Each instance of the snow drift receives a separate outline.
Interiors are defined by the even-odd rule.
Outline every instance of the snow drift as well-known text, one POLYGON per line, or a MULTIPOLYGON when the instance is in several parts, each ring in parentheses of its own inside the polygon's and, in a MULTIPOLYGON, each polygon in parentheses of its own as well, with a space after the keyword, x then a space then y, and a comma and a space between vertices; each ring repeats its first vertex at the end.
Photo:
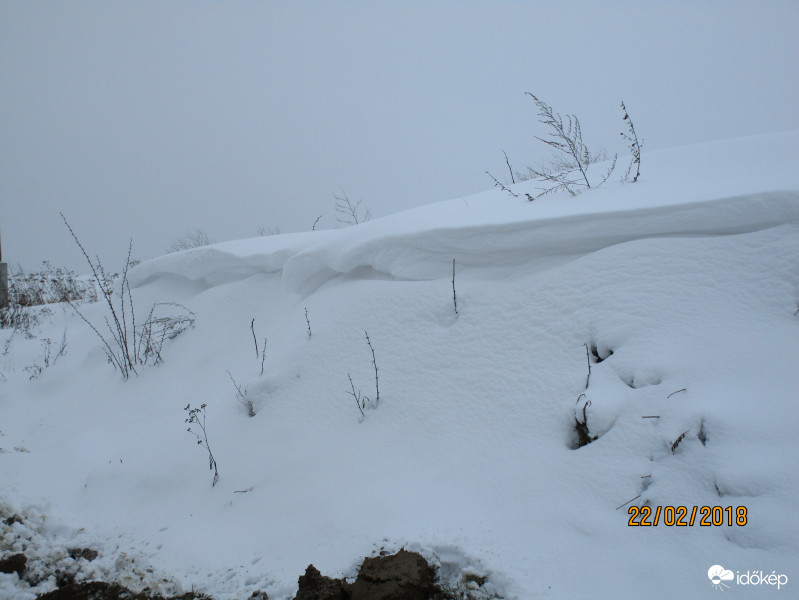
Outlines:
MULTIPOLYGON (((799 562, 796 443, 799 335, 799 177, 794 166, 799 133, 785 133, 646 154, 638 184, 608 184, 577 197, 551 196, 532 202, 494 191, 407 211, 352 228, 239 240, 162 257, 140 265, 130 274, 137 306, 154 301, 181 301, 197 314, 196 326, 165 346, 164 363, 124 383, 106 363, 97 340, 69 310, 54 314, 39 339, 69 331, 70 353, 32 382, 22 368, 42 352, 37 341, 13 340, 4 358, 0 397, 2 500, 14 505, 41 504, 65 526, 83 527, 106 548, 114 543, 218 598, 244 598, 257 588, 276 598, 291 598, 299 575, 311 562, 325 574, 351 576, 365 554, 404 547, 427 555, 448 581, 476 572, 489 577, 482 593, 501 597, 695 598, 713 594, 708 567, 787 573, 790 587, 799 562), (628 507, 746 507, 746 525, 637 527, 629 525, 628 507), (220 481, 212 487, 203 450, 185 430, 185 406, 207 404, 209 442, 219 463, 220 481), (348 376, 370 403, 362 418, 349 391, 348 376), (227 375, 229 369, 257 413, 250 419, 227 375), (375 405, 375 374, 364 332, 368 331, 379 373, 380 403, 375 405), (575 424, 583 422, 594 441, 579 448, 575 424), (452 302, 452 259, 456 260, 457 313, 452 302)), ((36 591, 0 574, 0 589, 31 599, 36 591)), ((88 318, 102 320, 102 305, 86 306, 88 318)))

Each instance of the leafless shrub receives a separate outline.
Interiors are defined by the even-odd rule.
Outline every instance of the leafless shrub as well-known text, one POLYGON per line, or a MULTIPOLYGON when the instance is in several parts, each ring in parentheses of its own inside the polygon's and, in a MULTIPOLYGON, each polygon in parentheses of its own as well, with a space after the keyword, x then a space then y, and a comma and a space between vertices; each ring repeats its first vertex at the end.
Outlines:
POLYGON ((640 153, 643 143, 643 139, 639 141, 638 137, 631 119, 628 114, 627 110, 623 101, 620 104, 623 114, 623 119, 627 124, 627 133, 621 131, 620 135, 628 142, 631 155, 631 161, 628 166, 622 181, 628 181, 633 165, 636 165, 636 172, 632 179, 633 183, 637 182, 640 175, 640 166, 641 160, 640 153))
POLYGON ((281 234, 281 230, 279 226, 275 226, 267 228, 263 226, 259 226, 257 230, 259 236, 268 236, 279 235, 281 234))
POLYGON ((212 244, 213 242, 204 228, 198 228, 184 233, 180 237, 173 241, 166 251, 168 253, 178 252, 192 248, 196 248, 212 244))
POLYGON ((342 196, 334 195, 336 202, 335 209, 341 216, 337 218, 337 222, 348 226, 355 225, 368 221, 371 217, 371 212, 369 208, 361 210, 361 200, 354 204, 350 200, 345 192, 342 190, 342 196))
POLYGON ((131 260, 132 248, 132 239, 130 242, 126 261, 121 275, 119 286, 118 301, 114 302, 113 282, 117 277, 109 277, 105 272, 99 258, 92 260, 63 214, 61 214, 65 224, 89 265, 93 278, 108 308, 104 321, 108 333, 104 335, 79 309, 77 302, 67 301, 75 312, 95 333, 103 343, 109 363, 119 369, 124 379, 128 379, 131 373, 137 374, 136 367, 162 362, 161 353, 164 341, 175 337, 193 325, 195 319, 193 313, 181 305, 174 303, 157 303, 153 305, 145 322, 137 327, 133 299, 128 278, 128 274, 135 262, 131 260), (168 306, 174 309, 171 314, 165 314, 162 308, 168 306))
POLYGON ((588 175, 589 166, 608 159, 604 153, 593 154, 583 140, 580 122, 576 114, 562 116, 543 101, 530 92, 527 92, 538 108, 539 121, 549 129, 548 138, 535 137, 552 149, 552 155, 549 161, 538 167, 528 167, 528 179, 534 178, 545 185, 536 197, 565 190, 572 196, 579 194, 581 190, 599 186, 607 180, 615 167, 617 155, 612 156, 610 167, 598 183, 592 183, 588 175))
MULTIPOLYGON (((535 180, 539 183, 538 192, 535 196, 525 192, 525 197, 530 201, 545 195, 564 191, 575 197, 584 189, 596 188, 606 182, 615 169, 618 155, 609 156, 604 150, 595 153, 591 152, 583 139, 581 125, 577 116, 573 114, 562 115, 532 93, 527 92, 537 106, 539 122, 548 129, 547 137, 535 137, 551 149, 551 157, 537 166, 527 166, 523 171, 514 171, 507 154, 503 152, 510 175, 511 184, 504 183, 486 171, 494 185, 514 197, 521 195, 513 191, 509 186, 521 181, 535 180), (607 161, 611 162, 602 176, 589 175, 589 166, 607 161)), ((644 140, 639 140, 631 119, 623 102, 621 102, 623 118, 627 125, 627 131, 620 134, 628 143, 632 159, 621 181, 628 181, 634 164, 637 168, 631 182, 636 182, 640 176, 641 148, 644 140)))

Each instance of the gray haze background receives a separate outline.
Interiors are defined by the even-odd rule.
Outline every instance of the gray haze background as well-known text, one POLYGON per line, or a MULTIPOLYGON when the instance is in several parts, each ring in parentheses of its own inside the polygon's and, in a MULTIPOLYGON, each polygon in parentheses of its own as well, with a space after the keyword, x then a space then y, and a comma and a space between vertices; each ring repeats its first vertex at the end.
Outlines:
POLYGON ((621 151, 619 100, 624 100, 648 150, 799 127, 799 5, 796 1, 478 2, 148 2, 49 2, 0 0, 0 219, 4 260, 31 270, 44 259, 84 272, 85 264, 57 213, 64 211, 89 251, 100 255, 108 268, 119 269, 131 236, 137 259, 158 256, 184 231, 203 226, 218 241, 257 235, 258 228, 307 231, 320 214, 319 228, 335 228, 334 196, 342 191, 371 209, 374 217, 491 188, 486 170, 505 176, 504 149, 518 169, 547 156, 533 135, 544 135, 526 91, 532 91, 560 111, 579 115, 588 145, 621 151))

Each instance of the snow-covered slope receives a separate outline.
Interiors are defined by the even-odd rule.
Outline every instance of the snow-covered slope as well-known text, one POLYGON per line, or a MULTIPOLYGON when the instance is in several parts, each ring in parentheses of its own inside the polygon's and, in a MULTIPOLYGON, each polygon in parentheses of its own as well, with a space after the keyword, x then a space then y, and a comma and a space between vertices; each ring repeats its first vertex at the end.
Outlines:
MULTIPOLYGON (((98 547, 134 552, 179 580, 222 598, 245 598, 256 588, 286 599, 309 562, 329 575, 352 575, 361 558, 383 547, 417 549, 442 566, 445 578, 469 567, 488 575, 492 591, 506 598, 701 598, 717 594, 707 575, 709 566, 799 576, 799 474, 796 439, 799 335, 799 179, 795 166, 799 133, 786 133, 645 154, 640 183, 610 183, 576 197, 550 196, 529 203, 522 193, 535 191, 532 181, 517 185, 518 199, 497 190, 423 207, 346 229, 240 240, 162 257, 138 266, 130 275, 139 312, 156 301, 180 302, 196 313, 196 326, 165 345, 164 362, 124 382, 106 361, 98 339, 70 310, 55 312, 38 336, 58 339, 66 328, 69 353, 31 382, 24 368, 42 355, 41 341, 13 339, 0 365, 5 378, 0 387, 0 499, 14 506, 41 505, 64 527, 85 527, 98 547), (630 527, 629 506, 746 507, 746 525, 630 527), (213 488, 205 451, 186 430, 184 406, 206 404, 208 439, 221 473, 213 488), (575 422, 585 417, 592 443, 578 449, 575 422), (347 377, 371 400, 361 417, 347 377), (254 406, 254 418, 237 398, 228 369, 254 406), (375 373, 367 332, 378 368, 380 400, 376 406, 375 373), (452 259, 456 260, 457 314, 453 306, 452 259)), ((35 596, 0 574, 0 585, 23 598, 35 596)), ((101 323, 104 307, 84 306, 86 317, 101 323)))

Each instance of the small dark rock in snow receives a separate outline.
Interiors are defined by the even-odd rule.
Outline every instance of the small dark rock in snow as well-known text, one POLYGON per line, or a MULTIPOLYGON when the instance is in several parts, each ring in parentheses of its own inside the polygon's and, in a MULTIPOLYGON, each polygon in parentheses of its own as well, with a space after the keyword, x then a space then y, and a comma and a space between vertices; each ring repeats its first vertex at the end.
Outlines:
POLYGON ((11 526, 15 523, 23 523, 22 519, 19 515, 15 514, 3 520, 5 525, 10 526, 11 526))
POLYGON ((68 550, 70 557, 76 560, 83 558, 90 562, 97 558, 98 552, 92 549, 88 548, 70 548, 68 550))
POLYGON ((26 569, 27 559, 24 554, 19 553, 10 556, 4 559, 0 560, 0 573, 16 573, 21 580, 26 569))

